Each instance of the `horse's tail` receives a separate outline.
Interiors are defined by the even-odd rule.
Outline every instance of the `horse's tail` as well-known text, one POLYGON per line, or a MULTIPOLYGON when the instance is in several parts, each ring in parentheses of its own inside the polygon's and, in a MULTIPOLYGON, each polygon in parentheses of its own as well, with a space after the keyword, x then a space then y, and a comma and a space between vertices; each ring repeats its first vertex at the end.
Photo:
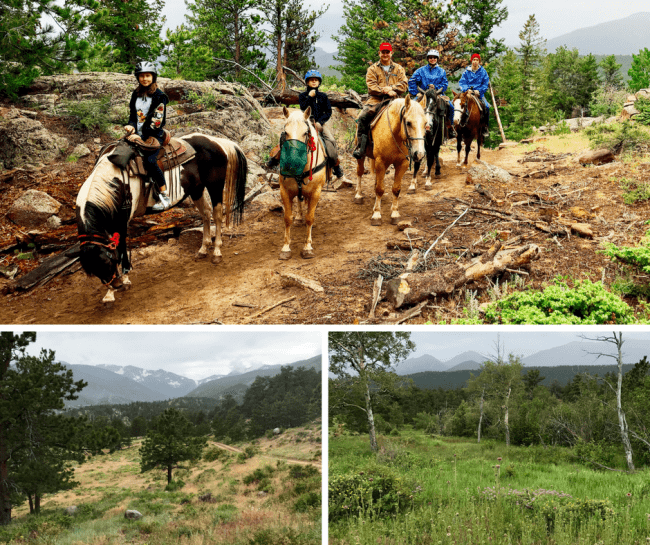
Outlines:
POLYGON ((227 163, 223 194, 223 200, 226 218, 226 226, 230 225, 232 213, 234 223, 237 224, 241 221, 243 214, 245 191, 248 170, 247 159, 240 147, 229 141, 221 140, 228 159, 227 163))

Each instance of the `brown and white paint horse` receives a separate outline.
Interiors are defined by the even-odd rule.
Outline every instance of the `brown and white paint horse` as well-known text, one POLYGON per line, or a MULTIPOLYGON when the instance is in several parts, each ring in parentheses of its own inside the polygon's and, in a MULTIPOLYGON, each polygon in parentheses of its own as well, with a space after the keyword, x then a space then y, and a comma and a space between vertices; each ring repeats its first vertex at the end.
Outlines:
MULTIPOLYGON (((383 112, 371 130, 373 145, 372 157, 370 159, 370 171, 375 173, 375 202, 371 219, 371 225, 381 225, 381 200, 385 191, 384 180, 387 168, 392 164, 395 168, 395 175, 392 189, 393 201, 391 212, 391 224, 397 224, 400 218, 399 207, 399 200, 402 178, 409 166, 410 160, 421 161, 425 155, 424 141, 426 121, 424 111, 421 105, 407 96, 406 98, 393 100, 383 112)), ((364 156, 357 160, 357 184, 355 198, 355 203, 360 204, 364 202, 361 187, 361 180, 364 173, 364 156)))
MULTIPOLYGON (((99 159, 92 172, 80 189, 76 203, 77 224, 81 248, 80 263, 87 274, 97 276, 108 289, 103 303, 112 303, 115 299, 114 293, 117 289, 130 287, 131 283, 128 277, 131 266, 126 243, 128 224, 133 217, 145 214, 154 203, 152 196, 145 189, 144 180, 138 176, 130 176, 108 160, 108 156, 104 155, 99 159)), ((222 220, 225 214, 226 226, 230 225, 232 218, 237 224, 242 218, 246 178, 248 169, 246 157, 238 146, 229 140, 194 133, 179 139, 190 144, 197 154, 189 161, 165 173, 169 193, 174 205, 189 195, 203 218, 203 241, 196 258, 205 258, 211 241, 211 216, 216 226, 216 237, 212 261, 215 265, 222 260, 221 249, 222 220)))
POLYGON ((473 92, 469 90, 458 94, 452 91, 454 95, 454 125, 457 135, 457 166, 461 166, 461 149, 463 141, 465 145, 465 158, 462 166, 467 168, 469 154, 473 140, 477 141, 477 159, 480 160, 480 151, 483 140, 481 126, 481 110, 484 106, 480 105, 481 99, 473 92))

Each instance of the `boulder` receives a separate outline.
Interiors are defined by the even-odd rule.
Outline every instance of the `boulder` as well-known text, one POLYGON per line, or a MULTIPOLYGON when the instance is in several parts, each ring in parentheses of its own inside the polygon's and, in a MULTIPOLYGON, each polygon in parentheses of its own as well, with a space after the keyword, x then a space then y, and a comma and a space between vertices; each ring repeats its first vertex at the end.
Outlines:
POLYGON ((79 158, 86 157, 86 156, 91 154, 91 151, 83 144, 79 144, 73 149, 72 154, 73 155, 79 158))
POLYGON ((34 229, 40 227, 53 216, 58 213, 62 205, 46 193, 36 190, 28 190, 15 201, 11 206, 7 214, 7 218, 17 225, 30 229, 34 229))
POLYGON ((507 171, 502 168, 477 160, 468 171, 466 181, 467 184, 473 184, 491 182, 508 183, 511 181, 512 177, 507 171))
POLYGON ((139 511, 135 510, 126 510, 124 516, 124 518, 132 520, 138 520, 142 518, 143 516, 139 511))
POLYGON ((634 103, 630 104, 626 104, 623 108, 623 110, 621 113, 621 118, 625 120, 625 119, 629 119, 641 113, 635 108, 634 103))
POLYGON ((581 164, 590 164, 599 165, 612 162, 615 158, 613 153, 607 149, 597 149, 599 150, 590 151, 583 154, 578 157, 577 161, 581 164))
POLYGON ((277 211, 283 209, 282 203, 279 197, 279 191, 272 191, 270 192, 262 193, 250 201, 252 207, 260 210, 265 209, 269 211, 277 211))
POLYGON ((267 175, 266 171, 260 167, 257 163, 249 160, 248 163, 248 168, 247 181, 246 186, 253 188, 256 184, 265 182, 267 175))
POLYGON ((56 135, 45 129, 39 121, 25 117, 18 116, 12 119, 0 120, 0 141, 2 145, 0 149, 0 160, 7 169, 14 168, 28 164, 33 164, 51 161, 70 145, 67 139, 56 135))
POLYGON ((274 428, 273 431, 274 435, 279 435, 280 433, 280 428, 274 428))

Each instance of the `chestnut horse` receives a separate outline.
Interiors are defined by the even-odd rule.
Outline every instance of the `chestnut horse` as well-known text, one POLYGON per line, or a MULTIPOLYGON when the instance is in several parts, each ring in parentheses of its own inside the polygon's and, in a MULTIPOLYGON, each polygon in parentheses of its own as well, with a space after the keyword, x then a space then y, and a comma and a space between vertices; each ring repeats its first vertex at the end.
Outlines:
MULTIPOLYGON (((425 154, 424 143, 425 127, 426 121, 424 111, 421 105, 408 96, 404 99, 396 99, 391 102, 376 121, 371 129, 373 149, 367 148, 366 153, 370 158, 370 170, 375 173, 375 193, 376 197, 371 220, 373 226, 381 225, 381 200, 384 193, 384 180, 387 168, 392 164, 395 168, 395 175, 392 189, 393 201, 391 212, 391 224, 398 224, 400 217, 398 205, 401 188, 402 177, 408 168, 410 160, 421 161, 425 154)), ((364 203, 361 188, 361 180, 364 173, 364 156, 357 160, 357 185, 355 199, 355 203, 359 204, 364 203)))
MULTIPOLYGON (((424 110, 426 119, 425 147, 427 162, 424 190, 430 191, 433 187, 431 180, 431 169, 435 163, 435 176, 439 178, 441 171, 439 156, 440 149, 444 138, 445 123, 448 108, 446 100, 442 96, 442 90, 438 91, 432 86, 427 91, 417 88, 424 94, 420 102, 424 110)), ((421 162, 415 160, 412 180, 407 193, 411 194, 416 192, 417 182, 417 174, 419 170, 421 162)))
POLYGON ((455 109, 454 118, 454 124, 457 135, 457 166, 461 166, 461 142, 465 143, 465 159, 462 166, 467 167, 469 154, 473 140, 477 140, 477 159, 480 159, 480 151, 483 140, 481 122, 481 109, 486 106, 480 104, 480 98, 471 90, 458 94, 452 91, 454 95, 454 105, 455 109))
POLYGON ((302 201, 306 200, 307 208, 304 218, 307 228, 306 240, 300 254, 303 259, 314 258, 312 243, 312 229, 315 217, 315 211, 320 198, 322 188, 327 179, 327 160, 324 147, 314 126, 310 121, 311 107, 304 111, 296 110, 289 111, 286 107, 282 109, 287 120, 284 128, 285 138, 282 146, 280 168, 280 192, 284 210, 285 233, 284 242, 279 258, 283 260, 291 259, 291 241, 292 209, 293 199, 298 196, 299 215, 302 216, 302 201))
MULTIPOLYGON (((131 286, 128 276, 131 266, 126 244, 127 228, 131 219, 149 212, 155 202, 142 177, 128 174, 110 162, 107 153, 99 158, 93 170, 80 189, 76 203, 77 224, 81 248, 80 263, 87 274, 97 276, 109 290, 102 302, 109 305, 115 301, 114 291, 131 286)), ((207 248, 212 243, 211 232, 211 215, 216 227, 216 238, 212 260, 215 265, 222 260, 221 251, 222 216, 226 217, 226 225, 230 224, 231 218, 238 222, 242 217, 246 179, 248 170, 246 157, 238 146, 230 140, 194 133, 178 139, 191 145, 196 153, 192 159, 166 172, 165 176, 172 201, 175 205, 189 195, 203 218, 203 243, 197 254, 198 259, 207 257, 207 248)))

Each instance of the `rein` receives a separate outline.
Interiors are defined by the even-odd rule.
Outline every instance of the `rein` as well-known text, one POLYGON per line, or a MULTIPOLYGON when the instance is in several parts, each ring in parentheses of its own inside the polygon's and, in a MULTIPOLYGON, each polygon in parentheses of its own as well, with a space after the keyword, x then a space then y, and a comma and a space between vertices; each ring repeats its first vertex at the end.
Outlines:
MULTIPOLYGON (((308 170, 304 170, 302 174, 291 177, 295 179, 298 186, 298 198, 301 203, 304 199, 302 192, 302 186, 305 185, 305 177, 309 174, 309 181, 313 181, 313 174, 317 173, 327 165, 325 160, 321 163, 318 162, 318 146, 313 137, 310 124, 306 121, 305 122, 308 130, 304 142, 309 151, 310 158, 308 170), (316 153, 316 159, 314 162, 314 150, 316 153), (316 166, 313 167, 314 163, 318 163, 316 166)), ((289 140, 298 140, 296 139, 286 139, 289 140)))
POLYGON ((412 167, 413 155, 411 142, 415 140, 423 140, 424 142, 424 137, 420 138, 410 136, 406 126, 406 121, 404 116, 405 106, 402 106, 400 113, 400 122, 403 127, 404 131, 406 135, 406 144, 404 144, 408 151, 408 154, 403 152, 400 147, 400 145, 395 138, 395 136, 391 127, 390 114, 390 107, 386 109, 386 115, 389 127, 389 131, 399 151, 404 154, 404 156, 409 158, 409 169, 413 168, 412 167))
MULTIPOLYGON (((116 251, 120 241, 120 237, 118 232, 115 232, 110 238, 104 235, 92 234, 81 234, 77 236, 81 246, 90 244, 100 246, 108 249, 112 251, 116 251)), ((100 279, 104 285, 110 285, 118 277, 118 273, 116 271, 111 278, 111 279, 106 282, 100 279)))

